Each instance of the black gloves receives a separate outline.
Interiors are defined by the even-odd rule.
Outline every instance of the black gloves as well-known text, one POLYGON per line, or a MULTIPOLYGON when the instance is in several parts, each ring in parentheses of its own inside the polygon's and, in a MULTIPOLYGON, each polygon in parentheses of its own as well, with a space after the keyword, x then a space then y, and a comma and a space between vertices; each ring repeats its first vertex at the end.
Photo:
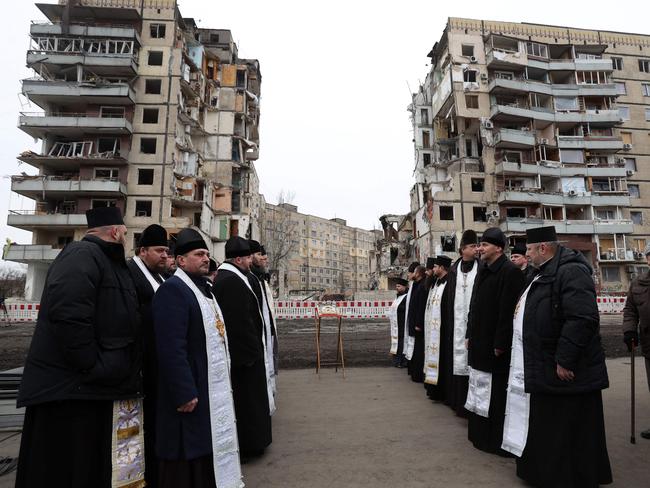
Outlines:
POLYGON ((627 345, 628 351, 632 350, 633 345, 636 347, 639 343, 639 339, 638 332, 636 331, 627 331, 625 332, 624 333, 624 337, 623 342, 627 345))

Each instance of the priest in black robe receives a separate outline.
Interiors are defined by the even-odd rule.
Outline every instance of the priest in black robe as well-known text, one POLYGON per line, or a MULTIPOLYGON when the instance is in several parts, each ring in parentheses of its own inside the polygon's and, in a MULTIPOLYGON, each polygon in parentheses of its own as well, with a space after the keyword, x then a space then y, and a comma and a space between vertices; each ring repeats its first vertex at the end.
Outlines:
POLYGON ((403 368, 407 363, 403 353, 404 349, 404 322, 406 314, 406 297, 409 288, 409 284, 407 280, 402 278, 397 278, 396 281, 395 287, 398 299, 403 296, 397 308, 397 314, 398 340, 397 351, 393 358, 393 365, 398 368, 403 368))
POLYGON ((231 364, 231 374, 240 449, 243 460, 262 455, 272 440, 271 421, 265 363, 265 353, 263 341, 264 324, 260 309, 258 294, 254 291, 247 277, 252 261, 249 241, 238 236, 233 236, 227 241, 225 248, 226 260, 219 268, 213 288, 213 292, 222 311, 228 336, 231 364))
MULTIPOLYGON (((479 374, 491 377, 491 388, 489 398, 489 409, 487 417, 475 412, 469 412, 468 437, 475 447, 483 451, 506 456, 511 455, 501 448, 503 431, 507 381, 510 363, 514 309, 524 285, 524 274, 505 256, 506 238, 500 228, 493 227, 486 230, 481 237, 480 253, 483 264, 478 275, 472 299, 467 329, 469 366, 479 374)), ((471 375, 475 373, 470 371, 470 390, 471 388, 471 375)))
POLYGON ((425 267, 419 265, 414 272, 414 278, 408 312, 408 328, 409 334, 414 340, 413 352, 409 360, 408 367, 409 374, 413 382, 423 383, 424 379, 424 320, 428 290, 425 285, 425 267))
POLYGON ((162 276, 167 270, 167 263, 169 256, 168 239, 167 232, 161 225, 153 224, 144 229, 140 237, 134 258, 130 259, 127 264, 137 291, 141 321, 141 332, 143 351, 143 374, 144 396, 143 402, 144 414, 145 470, 145 479, 148 487, 154 488, 158 487, 158 461, 155 454, 156 406, 158 376, 155 339, 152 312, 152 301, 155 293, 164 280, 162 276))
POLYGON ((460 417, 467 417, 468 412, 465 408, 468 389, 467 355, 464 340, 466 334, 467 318, 465 314, 469 307, 476 277, 480 263, 477 258, 478 238, 476 232, 471 229, 467 229, 462 233, 459 249, 460 258, 452 265, 449 282, 451 296, 446 305, 450 308, 446 312, 451 319, 450 326, 445 328, 444 340, 452 352, 452 380, 446 384, 445 403, 460 417), (464 356, 456 358, 453 350, 458 347, 456 343, 456 333, 463 341, 462 345, 464 356), (454 330, 458 325, 459 331, 454 330))
POLYGON ((522 332, 522 345, 525 391, 529 396, 529 416, 527 436, 523 453, 517 460, 517 475, 534 486, 595 488, 613 481, 607 449, 602 397, 602 390, 608 387, 608 377, 599 329, 599 318, 592 268, 582 254, 562 246, 558 243, 555 228, 551 226, 527 230, 527 253, 532 265, 540 271, 525 292, 522 332))

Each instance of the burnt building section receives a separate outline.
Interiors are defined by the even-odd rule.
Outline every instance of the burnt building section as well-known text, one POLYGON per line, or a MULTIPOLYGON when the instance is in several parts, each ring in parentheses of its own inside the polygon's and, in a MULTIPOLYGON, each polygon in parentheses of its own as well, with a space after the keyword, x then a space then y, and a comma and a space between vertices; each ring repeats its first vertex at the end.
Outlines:
POLYGON ((19 129, 42 142, 40 152, 23 152, 17 159, 37 169, 37 176, 13 176, 11 190, 34 201, 34 210, 10 210, 7 224, 33 232, 31 244, 11 244, 4 258, 28 264, 26 297, 38 300, 49 265, 67 243, 81 238, 85 230, 85 210, 102 206, 116 206, 122 210, 131 240, 126 250, 131 253, 143 228, 157 222, 173 234, 189 225, 199 231, 210 245, 212 254, 222 261, 225 241, 232 235, 259 237, 259 186, 254 164, 259 154, 259 106, 261 75, 258 61, 239 58, 229 30, 200 29, 192 18, 183 18, 175 0, 127 0, 116 2, 84 0, 36 5, 47 20, 31 23, 27 66, 33 70, 33 76, 22 81, 22 92, 34 109, 20 114, 19 129))
POLYGON ((397 278, 405 278, 406 270, 413 259, 414 254, 410 243, 413 237, 411 215, 400 215, 386 214, 379 218, 382 229, 378 234, 375 242, 376 248, 376 269, 373 277, 376 284, 376 289, 384 291, 394 289, 397 278))
POLYGON ((650 142, 646 136, 650 126, 650 70, 644 58, 650 56, 650 36, 537 25, 450 18, 442 37, 429 54, 431 68, 409 107, 414 133, 416 182, 411 192, 414 254, 421 258, 442 253, 455 257, 462 229, 473 228, 480 233, 490 226, 500 226, 512 244, 525 238, 525 229, 553 224, 562 241, 571 248, 581 251, 594 266, 596 282, 602 291, 626 290, 630 278, 640 270, 649 229, 645 222, 643 199, 650 197, 650 186, 646 188, 650 142))

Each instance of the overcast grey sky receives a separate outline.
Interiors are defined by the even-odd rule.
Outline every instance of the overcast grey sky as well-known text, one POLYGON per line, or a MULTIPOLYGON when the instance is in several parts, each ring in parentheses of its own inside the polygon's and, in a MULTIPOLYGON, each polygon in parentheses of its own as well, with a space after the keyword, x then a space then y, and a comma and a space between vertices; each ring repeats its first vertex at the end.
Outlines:
MULTIPOLYGON (((184 17, 194 17, 200 27, 229 28, 240 46, 240 56, 260 59, 262 74, 261 129, 261 151, 257 166, 263 195, 274 204, 280 190, 294 192, 299 211, 329 218, 345 218, 350 225, 366 228, 379 227, 379 214, 408 212, 413 163, 412 133, 406 108, 410 101, 407 82, 414 91, 428 70, 426 54, 440 37, 449 16, 520 22, 539 23, 649 34, 646 9, 641 2, 573 2, 549 0, 542 2, 464 0, 452 2, 404 0, 398 1, 332 1, 324 2, 249 0, 183 0, 179 6, 184 17)), ((15 127, 21 106, 19 80, 32 75, 25 65, 30 20, 42 19, 39 10, 27 0, 4 2, 5 24, 0 32, 4 75, 0 80, 1 111, 0 148, 2 168, 0 183, 0 237, 9 237, 20 243, 31 243, 29 233, 5 226, 7 210, 33 208, 32 201, 10 194, 10 175, 34 170, 25 164, 19 166, 15 158, 22 151, 41 147, 15 127)))

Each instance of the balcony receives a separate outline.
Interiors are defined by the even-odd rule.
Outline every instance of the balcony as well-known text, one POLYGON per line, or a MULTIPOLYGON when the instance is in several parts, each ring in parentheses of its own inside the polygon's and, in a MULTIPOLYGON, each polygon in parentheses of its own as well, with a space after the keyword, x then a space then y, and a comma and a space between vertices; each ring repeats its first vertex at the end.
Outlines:
POLYGON ((500 191, 497 200, 499 204, 506 203, 536 203, 544 205, 563 205, 568 204, 572 205, 617 206, 630 206, 629 194, 593 194, 589 192, 579 193, 547 192, 543 192, 538 188, 520 188, 522 189, 500 191))
POLYGON ((576 71, 613 71, 613 64, 611 59, 607 58, 596 59, 594 58, 576 58, 575 61, 575 67, 576 71))
POLYGON ((491 106, 491 112, 490 116, 492 120, 504 122, 525 122, 532 119, 546 123, 545 125, 549 125, 555 121, 555 113, 550 109, 543 109, 539 108, 535 109, 527 105, 504 105, 496 104, 491 106))
POLYGON ((489 50, 486 57, 486 63, 489 69, 504 69, 521 68, 527 65, 527 55, 525 52, 494 48, 489 50))
POLYGON ((528 93, 530 92, 559 97, 598 96, 607 96, 616 97, 618 94, 616 85, 611 83, 603 84, 549 84, 530 80, 520 77, 512 79, 492 78, 488 86, 489 92, 495 94, 528 93))
POLYGON ((594 150, 612 152, 616 152, 623 149, 623 142, 621 137, 590 137, 558 136, 558 145, 560 149, 579 149, 594 150))
POLYGON ((84 180, 77 178, 68 178, 52 176, 13 176, 11 187, 12 191, 31 199, 44 198, 44 196, 66 197, 87 195, 92 196, 102 196, 121 197, 126 195, 126 186, 117 180, 105 179, 92 179, 84 180))
POLYGON ((45 229, 50 228, 54 230, 64 228, 79 228, 87 226, 86 214, 68 213, 49 213, 33 210, 10 210, 7 220, 8 225, 30 231, 34 229, 45 229))
POLYGON ((499 129, 495 129, 494 134, 494 142, 496 147, 513 148, 520 148, 525 149, 534 146, 536 142, 536 139, 534 131, 528 131, 508 129, 501 128, 499 129))
POLYGON ((95 142, 88 140, 83 141, 69 142, 58 142, 54 143, 48 154, 39 154, 32 151, 26 151, 20 154, 17 159, 38 168, 47 167, 57 170, 78 170, 81 165, 103 165, 118 166, 125 165, 127 161, 126 157, 116 150, 99 152, 94 150, 95 142))
POLYGON ((619 124, 621 120, 618 110, 605 109, 603 110, 590 110, 582 112, 577 111, 557 112, 549 108, 536 108, 523 104, 508 105, 494 104, 491 108, 490 118, 494 121, 499 122, 512 122, 523 123, 529 120, 533 119, 538 127, 544 127, 553 123, 562 123, 571 125, 580 124, 592 124, 600 126, 611 126, 619 124))
POLYGON ((527 63, 527 67, 550 71, 575 71, 576 67, 575 59, 551 59, 545 58, 529 57, 527 63))
POLYGON ((192 197, 175 196, 170 199, 173 206, 180 208, 202 208, 204 201, 202 200, 196 200, 192 197))
POLYGON ((608 166, 593 166, 573 164, 564 164, 557 162, 540 161, 539 163, 520 163, 503 161, 496 164, 496 174, 508 174, 535 175, 559 177, 584 176, 601 177, 627 177, 627 171, 624 167, 608 166))
POLYGON ((621 123, 621 118, 618 110, 607 109, 599 110, 589 110, 582 112, 557 112, 555 115, 555 120, 557 123, 584 124, 590 124, 610 126, 621 123))
POLYGON ((591 235, 599 233, 607 233, 628 234, 633 232, 633 226, 631 221, 622 219, 609 221, 597 220, 572 220, 560 221, 546 220, 538 218, 522 218, 509 217, 500 220, 500 227, 504 232, 523 233, 529 229, 544 226, 554 226, 558 234, 584 234, 591 235))
POLYGON ((21 113, 19 120, 19 128, 32 137, 44 139, 46 135, 50 135, 66 137, 76 137, 86 134, 100 134, 123 135, 131 134, 133 130, 132 123, 123 116, 109 117, 90 116, 83 113, 21 113))
POLYGON ((639 252, 631 249, 617 248, 600 248, 598 254, 599 258, 599 262, 632 262, 638 260, 643 260, 643 257, 639 257, 639 252))
POLYGON ((10 261, 28 264, 36 262, 46 263, 50 263, 57 257, 61 250, 48 245, 25 245, 11 244, 11 245, 6 252, 4 259, 10 261))
MULTIPOLYGON (((133 26, 125 25, 98 25, 90 24, 74 23, 68 25, 66 36, 79 37, 132 40, 141 46, 141 41, 139 33, 133 26)), ((30 35, 37 38, 42 37, 60 36, 64 35, 63 29, 61 23, 42 22, 33 22, 30 27, 30 35)))
POLYGON ((49 81, 37 79, 28 79, 22 81, 22 93, 41 108, 47 108, 50 104, 61 106, 73 104, 78 105, 80 101, 85 104, 100 105, 135 105, 135 92, 127 83, 110 83, 100 84, 92 82, 81 82, 49 81))

